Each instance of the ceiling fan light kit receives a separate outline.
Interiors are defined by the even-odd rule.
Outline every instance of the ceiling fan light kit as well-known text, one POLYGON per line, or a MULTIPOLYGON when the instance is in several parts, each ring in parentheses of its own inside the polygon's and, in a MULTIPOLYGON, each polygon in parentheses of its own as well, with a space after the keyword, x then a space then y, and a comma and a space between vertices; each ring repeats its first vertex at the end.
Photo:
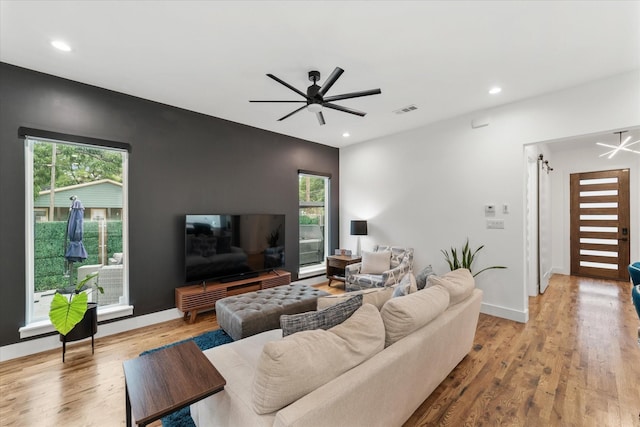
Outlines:
POLYGON ((324 125, 326 123, 322 112, 323 108, 327 108, 363 117, 367 114, 361 111, 335 104, 332 102, 336 101, 371 95, 381 94, 380 88, 331 96, 325 96, 340 76, 344 73, 343 69, 336 67, 321 87, 317 83, 320 78, 320 72, 315 70, 309 72, 308 77, 312 84, 307 89, 306 94, 272 74, 267 74, 267 76, 291 90, 302 96, 305 100, 251 100, 248 102, 265 102, 288 103, 304 103, 307 104, 278 119, 278 121, 282 121, 304 109, 315 114, 320 125, 324 125))

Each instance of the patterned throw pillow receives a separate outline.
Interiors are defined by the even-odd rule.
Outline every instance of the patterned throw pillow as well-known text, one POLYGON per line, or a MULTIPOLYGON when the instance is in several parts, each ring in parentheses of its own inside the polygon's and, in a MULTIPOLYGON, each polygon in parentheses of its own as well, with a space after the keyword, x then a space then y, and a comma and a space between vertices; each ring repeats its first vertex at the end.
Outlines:
POLYGON ((395 288, 392 297, 393 298, 404 296, 408 295, 417 291, 416 279, 412 273, 406 273, 401 280, 399 284, 392 286, 395 288))
POLYGON ((420 271, 416 277, 417 286, 418 290, 424 289, 427 283, 427 280, 430 275, 434 275, 436 273, 434 273, 431 265, 429 265, 420 271))
POLYGON ((357 295, 362 295, 363 299, 363 304, 373 304, 379 311, 382 307, 392 296, 394 288, 390 286, 389 287, 375 288, 371 288, 339 294, 335 294, 319 297, 317 301, 317 310, 321 310, 342 302, 357 295))
POLYGON ((363 295, 357 295, 343 302, 331 306, 322 310, 290 315, 282 315, 280 318, 281 329, 283 330, 283 337, 290 335, 296 332, 308 330, 322 329, 327 330, 341 323, 352 315, 356 310, 362 306, 363 300, 363 295))

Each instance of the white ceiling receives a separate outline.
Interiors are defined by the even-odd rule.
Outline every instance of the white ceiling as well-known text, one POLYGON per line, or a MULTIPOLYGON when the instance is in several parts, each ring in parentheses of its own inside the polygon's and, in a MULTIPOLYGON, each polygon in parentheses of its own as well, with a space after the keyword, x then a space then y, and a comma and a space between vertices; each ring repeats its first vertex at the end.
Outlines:
POLYGON ((0 61, 299 138, 338 147, 426 125, 439 120, 524 99, 640 68, 640 1, 628 1, 257 1, 0 1, 0 61), (383 94, 335 102, 368 113, 365 118, 325 109, 326 125, 320 126, 314 116, 304 110, 281 122, 277 120, 301 104, 249 104, 248 99, 298 99, 298 95, 264 75, 270 72, 303 91, 310 85, 306 73, 314 68, 322 73, 321 83, 337 65, 346 71, 327 95, 381 87, 383 94), (51 48, 50 41, 61 38, 73 47, 68 54, 51 48), (392 111, 414 103, 419 109, 399 116, 392 111), (488 89, 497 84, 504 89, 499 95, 488 95, 488 89), (352 135, 347 140, 342 135, 346 130, 352 135))

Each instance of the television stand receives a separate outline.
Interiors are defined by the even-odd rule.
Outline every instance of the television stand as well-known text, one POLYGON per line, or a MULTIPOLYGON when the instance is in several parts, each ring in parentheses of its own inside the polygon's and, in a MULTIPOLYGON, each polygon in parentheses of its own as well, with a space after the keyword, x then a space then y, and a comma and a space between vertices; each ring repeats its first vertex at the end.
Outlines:
POLYGON ((194 323, 198 312, 214 309, 216 301, 225 297, 288 284, 291 282, 291 273, 284 270, 274 270, 272 271, 258 274, 257 277, 245 278, 224 283, 220 282, 212 282, 175 288, 175 294, 176 308, 183 312, 185 321, 189 317, 189 323, 194 323))
POLYGON ((220 279, 220 283, 226 283, 235 282, 240 280, 253 278, 258 277, 260 273, 256 272, 247 272, 249 273, 245 273, 220 279))

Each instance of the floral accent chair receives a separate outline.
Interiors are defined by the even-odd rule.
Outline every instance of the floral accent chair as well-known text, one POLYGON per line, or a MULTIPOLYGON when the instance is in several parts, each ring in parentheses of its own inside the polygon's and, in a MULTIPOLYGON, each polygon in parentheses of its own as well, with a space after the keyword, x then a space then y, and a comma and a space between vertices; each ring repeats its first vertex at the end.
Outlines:
MULTIPOLYGON (((406 248, 394 246, 388 246, 376 245, 373 249, 373 253, 386 251, 390 251, 390 261, 388 269, 380 273, 370 273, 363 270, 363 262, 351 264, 347 265, 345 269, 345 292, 370 288, 391 286, 399 283, 406 273, 412 271, 414 250, 413 248, 406 248)), ((363 261, 367 254, 363 252, 363 261)))

